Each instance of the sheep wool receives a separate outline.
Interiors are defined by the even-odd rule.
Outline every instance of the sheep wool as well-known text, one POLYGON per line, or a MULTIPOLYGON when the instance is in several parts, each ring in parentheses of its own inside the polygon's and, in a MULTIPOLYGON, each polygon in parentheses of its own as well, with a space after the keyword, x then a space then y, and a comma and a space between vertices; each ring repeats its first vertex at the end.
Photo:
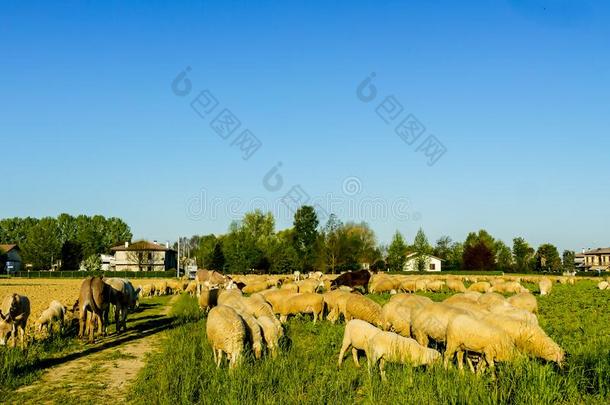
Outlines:
POLYGON ((359 319, 366 321, 376 326, 380 327, 383 325, 382 312, 382 307, 378 304, 367 297, 356 294, 352 294, 348 299, 346 303, 346 320, 359 319))
POLYGON ((213 350, 215 363, 219 368, 222 360, 223 353, 226 353, 229 360, 229 368, 235 368, 238 364, 244 347, 244 343, 246 336, 246 328, 243 320, 233 308, 221 305, 210 310, 206 324, 206 332, 207 338, 211 345, 213 350))
POLYGON ((540 295, 549 295, 552 289, 552 281, 548 278, 544 278, 540 279, 539 283, 539 287, 540 295))
POLYGON ((311 293, 299 293, 288 298, 280 303, 279 308, 280 322, 284 323, 287 319, 289 315, 304 314, 313 314, 313 322, 315 323, 318 318, 322 318, 324 310, 324 298, 321 294, 311 293))
POLYGON ((520 293, 510 297, 507 300, 510 304, 517 308, 536 314, 538 311, 538 303, 534 295, 528 292, 523 292, 525 293, 520 293))
POLYGON ((383 327, 384 331, 392 331, 406 337, 410 337, 411 319, 411 308, 402 305, 397 301, 386 303, 382 308, 382 318, 384 322, 383 327))

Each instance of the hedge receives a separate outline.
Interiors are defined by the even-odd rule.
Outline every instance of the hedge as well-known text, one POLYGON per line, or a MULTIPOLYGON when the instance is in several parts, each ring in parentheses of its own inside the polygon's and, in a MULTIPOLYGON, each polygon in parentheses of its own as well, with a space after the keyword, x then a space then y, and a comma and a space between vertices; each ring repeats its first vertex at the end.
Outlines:
POLYGON ((128 278, 132 279, 137 278, 171 278, 176 276, 176 270, 171 270, 169 271, 153 271, 149 272, 129 271, 108 271, 104 272, 74 271, 20 271, 13 274, 12 277, 23 278, 83 278, 93 276, 128 278))

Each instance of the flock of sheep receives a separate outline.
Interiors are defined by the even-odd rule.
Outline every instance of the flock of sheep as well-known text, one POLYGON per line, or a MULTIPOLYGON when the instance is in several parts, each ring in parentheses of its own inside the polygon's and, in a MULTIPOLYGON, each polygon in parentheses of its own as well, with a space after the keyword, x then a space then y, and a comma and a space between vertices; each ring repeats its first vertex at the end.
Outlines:
POLYGON ((272 356, 277 354, 279 337, 283 334, 283 325, 289 316, 300 314, 311 314, 314 322, 325 318, 333 324, 343 318, 346 322, 344 336, 338 359, 339 367, 350 346, 355 364, 359 367, 358 353, 364 351, 370 368, 378 366, 383 378, 386 362, 409 364, 417 366, 441 362, 447 367, 456 359, 458 368, 462 371, 465 361, 473 372, 480 373, 486 368, 493 368, 496 362, 510 361, 522 356, 537 358, 562 366, 566 353, 539 326, 537 317, 538 305, 536 297, 521 282, 536 282, 541 296, 550 294, 554 283, 575 284, 575 277, 505 277, 427 277, 372 275, 367 284, 368 292, 393 294, 383 307, 349 285, 337 285, 330 276, 312 272, 304 280, 298 275, 291 277, 263 276, 237 276, 233 278, 212 271, 199 275, 196 281, 199 306, 208 313, 206 335, 213 349, 215 365, 220 366, 224 354, 228 356, 230 369, 236 367, 248 345, 256 357, 260 359, 265 343, 272 356), (456 293, 441 302, 434 302, 429 298, 414 294, 418 291, 444 291, 456 293), (471 283, 467 289, 464 280, 471 283))

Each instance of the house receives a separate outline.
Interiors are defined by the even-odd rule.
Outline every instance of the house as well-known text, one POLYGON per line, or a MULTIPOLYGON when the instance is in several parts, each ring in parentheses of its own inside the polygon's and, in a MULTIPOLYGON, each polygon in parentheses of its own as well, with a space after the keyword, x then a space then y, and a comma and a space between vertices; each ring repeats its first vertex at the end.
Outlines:
POLYGON ((21 270, 21 261, 20 250, 17 244, 0 244, 0 273, 7 274, 16 272, 21 270))
POLYGON ((597 271, 606 271, 610 270, 610 248, 599 248, 590 250, 584 252, 584 257, 585 259, 584 266, 586 270, 597 271))
MULTIPOLYGON (((441 267, 442 259, 432 255, 426 255, 427 268, 426 271, 433 272, 441 272, 441 267)), ((417 253, 408 253, 406 257, 406 261, 402 271, 417 271, 417 253)))
POLYGON ((583 253, 575 253, 574 258, 574 268, 578 271, 583 271, 585 268, 585 255, 583 250, 583 253))
POLYGON ((127 242, 123 245, 116 246, 110 249, 114 256, 114 267, 111 266, 112 260, 108 264, 112 270, 119 271, 164 271, 177 268, 177 252, 169 247, 169 244, 162 245, 155 242, 143 241, 139 241, 133 243, 127 242))
POLYGON ((102 254, 100 255, 101 261, 101 270, 104 271, 110 271, 114 269, 115 265, 115 259, 113 255, 102 254))

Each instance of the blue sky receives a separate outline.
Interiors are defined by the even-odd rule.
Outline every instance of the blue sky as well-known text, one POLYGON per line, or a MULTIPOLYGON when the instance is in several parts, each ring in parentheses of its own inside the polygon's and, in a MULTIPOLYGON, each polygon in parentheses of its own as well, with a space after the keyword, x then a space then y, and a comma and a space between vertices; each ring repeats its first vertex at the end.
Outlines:
POLYGON ((3 2, 0 8, 0 135, 3 141, 4 191, 0 204, 0 216, 54 216, 62 212, 120 216, 130 224, 136 237, 164 240, 183 235, 226 232, 229 222, 251 207, 275 207, 279 229, 291 224, 280 200, 297 183, 315 201, 331 196, 342 220, 367 220, 385 243, 397 228, 411 240, 421 225, 432 242, 444 233, 459 241, 470 231, 483 228, 507 242, 520 235, 535 245, 548 241, 570 249, 609 245, 610 151, 610 6, 607 1, 533 1, 427 2, 372 1, 210 2, 3 2), (396 123, 412 113, 427 129, 414 145, 408 145, 393 132, 396 123), (230 139, 222 140, 209 125, 223 108, 229 108, 242 123, 230 139), (376 113, 377 105, 392 94, 404 109, 394 124, 386 124, 376 113), (233 141, 243 129, 249 129, 263 144, 247 161, 233 141), (219 101, 215 111, 202 119, 191 109, 190 102, 205 89, 219 101), (417 145, 432 133, 447 151, 432 167, 417 145), (373 71, 377 97, 367 104, 356 97, 356 87, 373 71), (188 66, 192 92, 182 98, 172 93, 172 80, 188 66), (281 190, 269 191, 261 179, 280 161, 281 190), (389 209, 372 215, 357 208, 369 201, 389 209), (349 182, 357 188, 344 190, 349 182), (400 216, 391 207, 400 206, 400 216))

